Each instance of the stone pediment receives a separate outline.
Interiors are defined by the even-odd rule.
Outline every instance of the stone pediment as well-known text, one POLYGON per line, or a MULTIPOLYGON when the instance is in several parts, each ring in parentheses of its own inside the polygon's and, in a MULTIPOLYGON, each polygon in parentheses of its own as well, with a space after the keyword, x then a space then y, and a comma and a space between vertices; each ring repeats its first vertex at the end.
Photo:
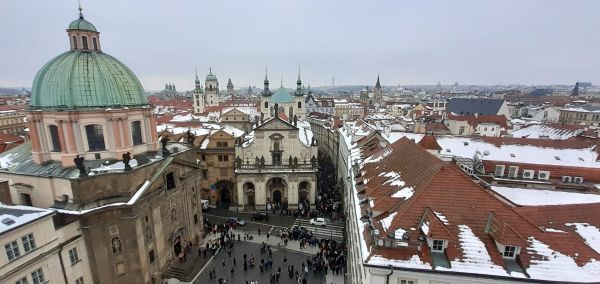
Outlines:
POLYGON ((291 124, 279 118, 272 118, 256 128, 255 130, 297 130, 298 128, 291 124))

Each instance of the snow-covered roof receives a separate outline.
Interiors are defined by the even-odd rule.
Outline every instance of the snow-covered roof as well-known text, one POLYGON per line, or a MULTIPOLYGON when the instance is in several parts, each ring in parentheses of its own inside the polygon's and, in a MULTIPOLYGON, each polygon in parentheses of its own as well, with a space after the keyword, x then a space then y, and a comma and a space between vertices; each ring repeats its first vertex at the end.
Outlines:
POLYGON ((553 140, 564 140, 573 137, 577 135, 577 129, 557 128, 553 127, 549 125, 538 124, 534 124, 528 126, 512 132, 513 137, 520 138, 531 138, 535 139, 539 138, 543 136, 553 140))
POLYGON ((7 205, 0 203, 0 235, 20 226, 36 220, 47 216, 52 214, 55 212, 52 210, 44 209, 27 206, 15 205, 7 205))
MULTIPOLYGON (((436 139, 442 150, 440 154, 448 156, 453 156, 472 159, 475 155, 483 155, 483 160, 511 162, 518 163, 531 163, 543 165, 552 165, 577 167, 600 168, 600 164, 595 146, 591 146, 587 148, 576 148, 570 149, 566 148, 546 147, 535 145, 534 140, 522 139, 519 144, 515 143, 504 143, 499 145, 486 141, 493 138, 460 137, 458 136, 438 136, 436 139)), ((391 144, 404 136, 418 143, 425 134, 421 134, 398 132, 391 132, 388 136, 383 135, 391 144)), ((502 140, 500 136, 493 139, 502 140)))
POLYGON ((600 194, 587 193, 569 192, 553 190, 547 190, 531 189, 497 186, 491 186, 492 190, 510 201, 518 205, 527 206, 558 205, 573 204, 600 203, 600 194))

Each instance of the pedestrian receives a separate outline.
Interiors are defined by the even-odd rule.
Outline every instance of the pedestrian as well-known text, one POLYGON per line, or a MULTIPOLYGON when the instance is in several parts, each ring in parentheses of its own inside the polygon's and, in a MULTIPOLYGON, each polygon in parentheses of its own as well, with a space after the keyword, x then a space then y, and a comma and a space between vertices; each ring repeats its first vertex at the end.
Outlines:
POLYGON ((230 271, 233 276, 235 270, 233 266, 230 271))
POLYGON ((284 261, 283 259, 285 265, 286 263, 287 265, 287 257, 288 256, 284 255, 284 261))
POLYGON ((237 235, 238 239, 238 242, 242 241, 241 240, 241 235, 239 234, 237 235))
POLYGON ((258 234, 260 237, 261 232, 260 228, 258 228, 258 234))
POLYGON ((224 271, 226 267, 226 263, 224 259, 222 262, 222 267, 224 271))
POLYGON ((269 240, 269 235, 268 231, 266 235, 267 241, 269 240))
POLYGON ((234 256, 233 261, 233 265, 236 266, 236 260, 234 256))
POLYGON ((243 265, 244 267, 244 271, 248 270, 247 269, 247 263, 248 262, 244 261, 244 265, 243 265))
POLYGON ((308 273, 308 266, 306 266, 304 267, 305 277, 308 273))

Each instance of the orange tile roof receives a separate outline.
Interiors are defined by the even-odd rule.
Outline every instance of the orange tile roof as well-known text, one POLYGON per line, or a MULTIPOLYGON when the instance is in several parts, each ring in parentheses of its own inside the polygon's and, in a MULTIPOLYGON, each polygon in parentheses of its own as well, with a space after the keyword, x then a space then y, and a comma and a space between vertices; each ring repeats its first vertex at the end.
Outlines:
POLYGON ((436 138, 432 135, 425 135, 418 143, 418 145, 425 149, 432 150, 442 150, 442 148, 437 142, 436 138))
MULTIPOLYGON (((531 261, 542 257, 526 249, 529 245, 528 238, 533 237, 547 245, 553 250, 575 258, 579 266, 593 259, 600 259, 600 255, 573 234, 557 234, 544 231, 524 216, 522 209, 516 209, 500 200, 490 191, 477 184, 455 164, 444 163, 410 140, 405 137, 394 143, 372 158, 377 163, 369 163, 367 159, 361 171, 366 182, 363 188, 365 196, 373 200, 374 205, 371 209, 374 213, 384 212, 373 219, 379 221, 391 213, 396 212, 387 232, 380 234, 384 239, 390 232, 400 228, 410 233, 410 240, 415 240, 423 233, 418 229, 424 217, 431 221, 428 236, 434 239, 446 239, 449 243, 445 252, 449 260, 464 259, 465 255, 459 239, 460 229, 459 225, 467 225, 484 245, 494 264, 504 268, 504 259, 496 246, 495 241, 508 245, 522 246, 522 250, 518 257, 524 268, 528 268, 531 261), (408 198, 395 198, 391 196, 403 187, 412 187, 415 193, 408 198), (488 234, 485 230, 490 214, 494 216, 493 222, 502 232, 488 234), (392 186, 386 173, 396 172, 405 185, 392 186), (436 214, 427 217, 428 209, 436 214), (447 220, 442 221, 438 214, 447 220)), ((380 255, 392 259, 408 260, 411 255, 415 255, 412 247, 384 248, 373 246, 369 255, 380 255)), ((431 262, 428 250, 424 248, 419 256, 422 261, 431 262)), ((383 232, 380 222, 375 222, 374 226, 383 232)), ((599 211, 593 216, 599 216, 599 211)), ((361 206, 366 208, 368 204, 361 206)))

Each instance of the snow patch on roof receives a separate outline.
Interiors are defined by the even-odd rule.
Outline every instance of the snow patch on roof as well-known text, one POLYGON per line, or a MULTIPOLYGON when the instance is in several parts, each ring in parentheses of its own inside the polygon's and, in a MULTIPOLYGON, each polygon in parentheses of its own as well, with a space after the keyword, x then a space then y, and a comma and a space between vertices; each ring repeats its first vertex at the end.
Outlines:
POLYGON ((531 236, 528 240, 531 244, 527 249, 529 254, 536 254, 541 257, 538 259, 531 259, 529 268, 526 271, 532 278, 544 280, 563 280, 585 282, 594 282, 600 280, 600 261, 592 260, 581 267, 577 265, 574 259, 559 252, 552 250, 549 246, 531 236))
POLYGON ((594 226, 587 223, 566 223, 565 226, 575 226, 576 231, 585 241, 589 246, 597 252, 600 253, 600 229, 594 226))
POLYGON ((463 225, 457 225, 460 231, 458 235, 462 251, 463 259, 456 259, 451 262, 451 268, 436 267, 436 270, 445 270, 471 273, 506 276, 509 275, 504 268, 493 263, 484 244, 473 232, 470 227, 463 225))
POLYGON ((587 193, 563 192, 551 190, 526 189, 522 188, 516 188, 495 186, 491 186, 491 189, 495 192, 501 195, 510 201, 518 205, 529 206, 556 205, 575 204, 600 203, 600 195, 587 193))
POLYGON ((391 195, 392 198, 402 198, 407 199, 411 198, 414 194, 414 190, 413 187, 405 187, 391 195))
POLYGON ((397 214, 397 212, 394 212, 390 214, 385 218, 381 220, 380 221, 380 222, 382 226, 385 230, 387 232, 394 218, 397 214))
POLYGON ((374 155, 366 159, 365 159, 364 163, 375 163, 379 162, 386 157, 390 155, 393 151, 393 149, 389 147, 387 148, 386 148, 379 154, 374 155))
POLYGON ((369 259, 368 263, 372 265, 389 266, 389 265, 402 267, 407 268, 428 269, 432 269, 430 264, 422 261, 418 255, 413 255, 410 259, 406 260, 402 260, 388 259, 378 255, 374 255, 369 259))
POLYGON ((439 218, 437 219, 441 220, 444 225, 449 225, 449 224, 448 220, 446 216, 439 212, 434 211, 434 214, 439 218))

